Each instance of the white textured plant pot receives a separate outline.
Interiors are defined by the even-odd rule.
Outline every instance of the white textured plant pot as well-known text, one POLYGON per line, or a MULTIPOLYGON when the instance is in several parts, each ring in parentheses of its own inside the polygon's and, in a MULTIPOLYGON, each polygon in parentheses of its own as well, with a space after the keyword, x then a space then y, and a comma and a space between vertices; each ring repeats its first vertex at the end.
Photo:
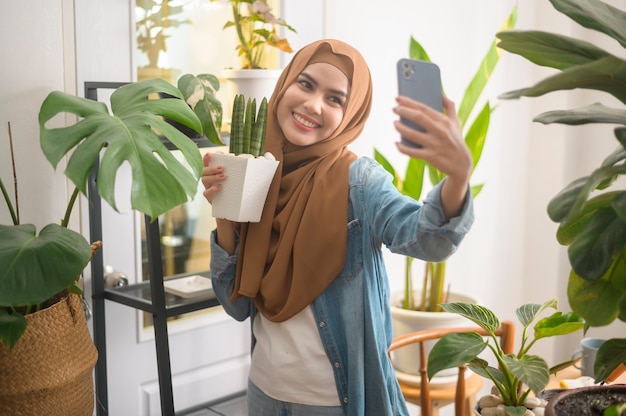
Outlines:
POLYGON ((212 199, 212 215, 216 218, 222 218, 238 222, 256 222, 260 221, 261 216, 269 188, 278 165, 279 161, 260 158, 252 158, 220 153, 212 153, 210 163, 212 165, 223 165, 226 178, 222 183, 222 188, 212 199))
POLYGON ((230 87, 231 97, 242 93, 246 98, 255 98, 258 106, 264 97, 269 101, 275 87, 277 80, 283 70, 271 69, 241 69, 237 70, 231 69, 223 70, 222 77, 228 81, 230 87))
MULTIPOLYGON (((400 307, 405 294, 402 290, 391 295, 390 303, 393 321, 393 338, 417 331, 445 327, 462 327, 474 325, 471 321, 457 314, 446 312, 428 312, 407 310, 400 307)), ((393 364, 399 379, 410 384, 419 385, 419 344, 414 344, 393 351, 393 364)), ((433 383, 447 384, 448 378, 453 385, 456 381, 457 368, 452 368, 438 373, 434 378, 433 383)), ((458 302, 477 303, 477 299, 460 294, 451 293, 448 302, 458 302)), ((436 341, 425 342, 427 357, 430 350, 436 341)), ((415 298, 420 299, 420 291, 414 291, 415 298)))

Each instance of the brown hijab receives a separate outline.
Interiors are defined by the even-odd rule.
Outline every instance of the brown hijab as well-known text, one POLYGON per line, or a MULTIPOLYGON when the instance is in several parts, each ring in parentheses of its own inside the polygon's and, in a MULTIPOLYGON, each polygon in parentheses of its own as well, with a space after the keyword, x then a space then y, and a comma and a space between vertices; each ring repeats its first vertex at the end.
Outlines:
POLYGON ((359 52, 347 44, 337 40, 322 40, 308 45, 296 53, 279 78, 269 104, 266 147, 281 163, 273 180, 260 222, 241 224, 240 244, 233 298, 244 296, 252 297, 257 308, 267 319, 277 322, 285 321, 301 311, 323 292, 343 268, 346 256, 348 207, 349 167, 357 156, 346 148, 361 132, 371 109, 372 84, 368 66, 359 52), (328 62, 342 71, 348 78, 350 90, 342 121, 331 137, 309 146, 296 146, 287 141, 278 123, 276 108, 286 89, 295 82, 298 75, 311 63, 328 62))

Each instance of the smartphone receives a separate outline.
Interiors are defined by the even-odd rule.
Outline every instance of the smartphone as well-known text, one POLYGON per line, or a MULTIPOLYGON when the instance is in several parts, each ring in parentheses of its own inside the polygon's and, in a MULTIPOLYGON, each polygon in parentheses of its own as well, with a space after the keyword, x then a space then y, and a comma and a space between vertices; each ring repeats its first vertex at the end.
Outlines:
MULTIPOLYGON (((443 113, 442 87, 440 71, 439 67, 434 63, 423 61, 403 58, 398 61, 397 66, 397 74, 399 95, 406 96, 415 100, 423 103, 443 113)), ((422 127, 411 121, 401 118, 402 122, 411 127, 419 130, 424 131, 422 127)), ((403 144, 413 147, 420 147, 420 146, 402 137, 401 140, 403 144)))

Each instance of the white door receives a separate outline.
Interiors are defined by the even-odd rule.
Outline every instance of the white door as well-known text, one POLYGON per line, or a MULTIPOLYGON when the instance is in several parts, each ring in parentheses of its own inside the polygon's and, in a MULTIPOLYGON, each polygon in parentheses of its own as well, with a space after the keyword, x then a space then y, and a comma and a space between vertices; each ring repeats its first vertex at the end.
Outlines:
MULTIPOLYGON (((224 313, 220 306, 169 319, 168 326, 174 403, 177 411, 245 391, 249 364, 249 322, 238 323, 224 313)), ((160 415, 160 396, 153 325, 150 314, 106 299, 105 304, 108 405, 109 415, 160 415)), ((161 218, 163 262, 166 275, 202 272, 208 271, 210 257, 209 234, 214 227, 209 205, 198 190, 198 197, 183 207, 178 207, 161 218)), ((137 284, 148 278, 142 216, 131 211, 127 199, 130 183, 130 171, 124 167, 118 175, 118 213, 104 203, 102 207, 103 241, 102 251, 104 264, 126 274, 129 284, 137 284)), ((193 296, 192 292, 184 295, 193 296)))

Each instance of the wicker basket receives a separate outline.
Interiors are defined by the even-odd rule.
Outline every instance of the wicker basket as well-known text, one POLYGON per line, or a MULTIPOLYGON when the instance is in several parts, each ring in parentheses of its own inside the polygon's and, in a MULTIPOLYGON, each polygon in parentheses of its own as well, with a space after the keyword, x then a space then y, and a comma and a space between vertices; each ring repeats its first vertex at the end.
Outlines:
POLYGON ((0 416, 84 416, 93 415, 94 406, 93 370, 97 359, 97 351, 88 330, 80 296, 71 294, 54 305, 38 312, 27 315, 27 328, 10 353, 4 344, 0 343, 0 416))

